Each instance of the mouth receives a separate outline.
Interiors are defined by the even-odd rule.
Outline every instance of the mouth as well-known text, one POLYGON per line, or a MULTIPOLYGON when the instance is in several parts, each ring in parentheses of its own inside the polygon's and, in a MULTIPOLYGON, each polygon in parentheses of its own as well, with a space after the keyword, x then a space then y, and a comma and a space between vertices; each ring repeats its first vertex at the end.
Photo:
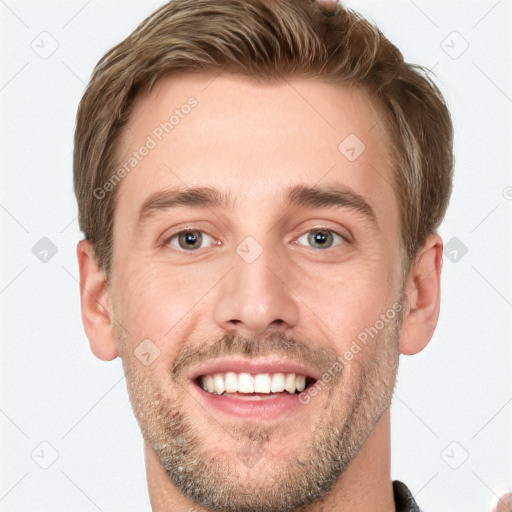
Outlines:
POLYGON ((314 383, 314 379, 312 379, 300 374, 279 372, 275 373, 261 373, 253 374, 245 372, 238 373, 231 371, 227 372, 203 375, 196 378, 195 383, 201 387, 206 392, 218 395, 229 396, 234 396, 241 399, 250 400, 275 398, 284 394, 289 395, 294 395, 298 394, 314 383))
POLYGON ((232 416, 262 420, 276 419, 281 416, 306 403, 300 400, 300 395, 314 385, 318 379, 318 375, 302 365, 280 360, 261 360, 225 359, 208 363, 198 368, 189 377, 196 392, 209 410, 232 416))

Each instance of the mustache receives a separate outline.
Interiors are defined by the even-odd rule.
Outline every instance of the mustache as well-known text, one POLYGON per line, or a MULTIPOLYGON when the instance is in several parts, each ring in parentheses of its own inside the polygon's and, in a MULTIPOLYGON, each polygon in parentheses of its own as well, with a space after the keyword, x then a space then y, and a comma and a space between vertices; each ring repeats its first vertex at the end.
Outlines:
POLYGON ((288 359, 299 362, 321 374, 325 373, 337 359, 337 354, 332 347, 324 346, 319 347, 317 343, 309 342, 294 336, 289 336, 281 332, 271 332, 264 335, 255 337, 244 337, 237 333, 227 333, 214 340, 208 339, 200 341, 194 341, 186 342, 182 347, 171 368, 171 376, 177 380, 182 380, 187 369, 205 362, 209 360, 223 357, 240 356, 248 358, 265 357, 288 359))

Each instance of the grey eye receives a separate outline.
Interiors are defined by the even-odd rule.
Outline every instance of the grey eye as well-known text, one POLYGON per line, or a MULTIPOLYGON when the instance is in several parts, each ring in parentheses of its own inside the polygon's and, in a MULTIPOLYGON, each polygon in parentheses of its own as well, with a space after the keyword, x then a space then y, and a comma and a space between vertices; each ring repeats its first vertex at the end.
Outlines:
POLYGON ((309 231, 297 239, 298 243, 306 244, 314 248, 319 249, 323 249, 330 248, 334 246, 339 244, 343 239, 341 236, 331 230, 325 229, 315 229, 309 231), (336 244, 336 240, 338 243, 336 244))

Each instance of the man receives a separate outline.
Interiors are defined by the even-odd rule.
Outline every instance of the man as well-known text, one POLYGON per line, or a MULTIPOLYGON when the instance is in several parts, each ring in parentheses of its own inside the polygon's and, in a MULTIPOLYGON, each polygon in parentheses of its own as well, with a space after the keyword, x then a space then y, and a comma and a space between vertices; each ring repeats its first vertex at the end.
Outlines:
POLYGON ((442 240, 437 232, 449 202, 453 167, 451 119, 440 92, 419 68, 405 63, 401 54, 373 25, 355 13, 332 3, 319 5, 311 1, 175 0, 163 6, 99 61, 79 107, 75 137, 74 176, 80 224, 86 238, 78 243, 82 317, 92 352, 103 361, 121 356, 131 402, 144 439, 148 487, 153 510, 206 511, 419 511, 406 485, 390 478, 390 406, 400 354, 413 355, 429 343, 439 318, 442 240))

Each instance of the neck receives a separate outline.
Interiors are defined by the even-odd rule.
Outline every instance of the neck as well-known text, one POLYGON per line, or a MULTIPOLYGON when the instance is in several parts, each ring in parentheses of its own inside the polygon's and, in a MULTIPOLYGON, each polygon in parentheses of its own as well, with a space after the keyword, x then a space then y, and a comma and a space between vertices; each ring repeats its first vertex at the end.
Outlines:
MULTIPOLYGON (((330 492, 321 503, 310 505, 295 512, 339 512, 343 511, 364 512, 371 510, 375 512, 394 512, 395 508, 393 496, 392 483, 390 476, 390 414, 388 409, 381 417, 379 421, 356 456, 330 492)), ((183 495, 168 477, 152 449, 145 442, 144 447, 148 489, 152 512, 165 512, 169 510, 175 510, 179 512, 205 512, 209 510, 196 504, 183 495)))

